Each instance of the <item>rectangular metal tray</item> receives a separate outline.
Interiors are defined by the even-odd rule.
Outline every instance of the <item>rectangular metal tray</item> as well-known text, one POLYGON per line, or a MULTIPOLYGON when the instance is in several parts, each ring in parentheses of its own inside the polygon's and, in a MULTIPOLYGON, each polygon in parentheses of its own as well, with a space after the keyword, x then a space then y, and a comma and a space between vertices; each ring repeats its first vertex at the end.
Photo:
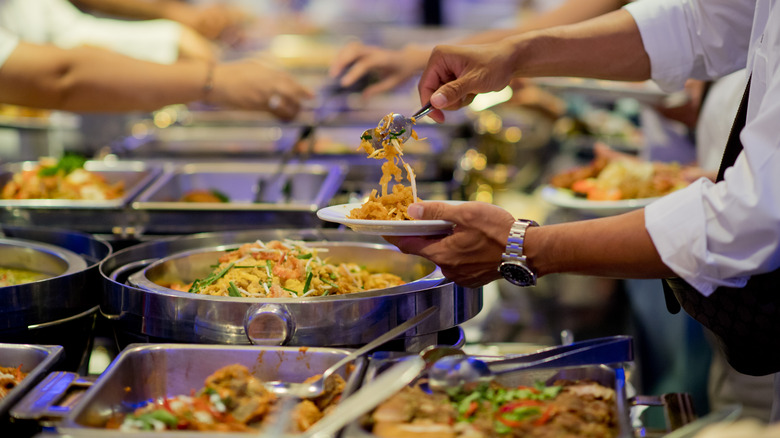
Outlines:
MULTIPOLYGON (((118 209, 126 205, 148 185, 161 171, 160 166, 140 161, 88 160, 84 165, 85 169, 105 177, 109 183, 124 181, 125 194, 120 198, 100 201, 94 200, 33 199, 25 200, 12 200, 0 199, 0 207, 7 208, 18 208, 28 210, 70 209, 75 210, 118 209)), ((25 161, 27 162, 8 163, 0 167, 0 188, 10 181, 15 173, 35 167, 39 163, 35 161, 25 161)))
MULTIPOLYGON (((299 382, 313 375, 318 374, 347 355, 348 350, 330 348, 203 345, 173 344, 133 344, 124 349, 108 368, 84 394, 57 428, 57 433, 76 436, 125 437, 127 433, 116 430, 103 429, 102 426, 113 412, 130 412, 141 403, 162 397, 189 394, 191 390, 201 388, 206 377, 221 367, 238 363, 247 366, 256 377, 266 380, 283 380, 299 382)), ((345 395, 355 391, 362 378, 364 363, 360 360, 350 374, 344 375, 344 367, 338 371, 347 381, 345 395)), ((175 437, 193 437, 226 436, 216 433, 176 431, 175 437)), ((165 436, 157 433, 148 436, 165 436)), ((248 435, 258 436, 256 432, 248 435)))
POLYGON ((0 419, 5 418, 13 405, 17 402, 39 382, 58 362, 61 358, 64 350, 62 346, 0 343, 0 366, 9 367, 17 367, 21 364, 21 371, 28 373, 24 380, 0 400, 0 419))
MULTIPOLYGON (((569 367, 534 369, 529 369, 500 375, 495 380, 501 384, 512 387, 524 385, 531 386, 540 381, 551 383, 559 379, 579 380, 588 379, 615 390, 619 425, 618 438, 629 438, 634 437, 629 414, 629 404, 626 397, 626 379, 624 370, 620 368, 612 368, 605 365, 586 365, 569 367)), ((371 360, 367 367, 364 377, 364 382, 372 379, 394 362, 391 358, 383 360, 371 360)), ((363 428, 357 421, 345 428, 343 436, 359 438, 375 438, 376 436, 363 428)))
POLYGON ((167 164, 161 176, 132 202, 130 210, 139 215, 147 233, 184 233, 270 227, 313 227, 321 224, 315 212, 326 206, 340 189, 345 175, 345 169, 340 163, 320 164, 290 162, 280 169, 280 161, 265 161, 167 164), (199 203, 178 201, 189 191, 194 189, 208 190, 215 189, 228 196, 230 203, 199 203), (272 196, 270 200, 266 199, 256 202, 258 190, 268 191, 272 196))

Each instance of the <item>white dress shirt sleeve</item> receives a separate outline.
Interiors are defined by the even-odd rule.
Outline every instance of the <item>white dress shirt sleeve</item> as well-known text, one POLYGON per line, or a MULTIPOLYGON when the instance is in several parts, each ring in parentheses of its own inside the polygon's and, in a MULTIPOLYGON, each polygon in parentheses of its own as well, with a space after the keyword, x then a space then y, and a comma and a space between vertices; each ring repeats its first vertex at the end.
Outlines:
POLYGON ((19 38, 14 35, 2 27, 0 27, 0 70, 5 62, 19 43, 19 38))
MULTIPOLYGON (((746 127, 741 132, 741 139, 744 149, 732 167, 725 172, 725 182, 716 184, 706 180, 701 180, 648 206, 645 211, 646 227, 662 259, 672 270, 702 293, 708 295, 719 286, 742 287, 750 276, 780 268, 780 152, 780 21, 780 9, 775 0, 758 0, 748 7, 757 10, 754 29, 740 30, 750 38, 748 70, 752 77, 746 127)), ((730 38, 741 39, 741 36, 728 32, 730 38)))
POLYGON ((175 62, 178 58, 178 49, 181 32, 181 24, 168 20, 124 21, 97 17, 83 13, 66 0, 0 0, 0 24, 22 40, 40 44, 52 44, 65 49, 85 45, 101 47, 139 59, 166 64, 175 62))
POLYGON ((644 47, 650 58, 652 79, 666 92, 681 90, 687 78, 706 79, 717 78, 745 67, 752 23, 754 1, 748 0, 641 0, 630 3, 624 7, 634 18, 640 31, 644 47))

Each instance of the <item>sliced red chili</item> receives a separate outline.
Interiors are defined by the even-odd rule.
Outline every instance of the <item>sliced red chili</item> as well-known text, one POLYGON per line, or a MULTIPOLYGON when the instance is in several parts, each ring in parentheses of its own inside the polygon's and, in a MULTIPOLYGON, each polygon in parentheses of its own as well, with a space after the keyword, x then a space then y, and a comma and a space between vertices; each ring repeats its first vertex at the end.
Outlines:
POLYGON ((544 404, 543 402, 536 400, 519 400, 510 402, 502 406, 499 410, 501 412, 509 412, 521 407, 536 406, 543 406, 544 404))
POLYGON ((467 409, 463 414, 464 418, 468 418, 472 416, 476 411, 478 408, 479 404, 475 401, 471 401, 468 408, 467 409))
POLYGON ((542 414, 541 417, 534 421, 534 425, 537 426, 541 426, 547 423, 550 419, 554 413, 555 409, 554 405, 551 404, 547 406, 547 407, 542 414))

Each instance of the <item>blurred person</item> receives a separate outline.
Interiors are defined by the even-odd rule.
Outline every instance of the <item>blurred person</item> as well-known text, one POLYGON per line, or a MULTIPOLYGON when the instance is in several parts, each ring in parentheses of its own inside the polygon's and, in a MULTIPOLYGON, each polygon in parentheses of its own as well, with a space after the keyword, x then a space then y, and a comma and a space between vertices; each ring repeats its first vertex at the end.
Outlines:
POLYGON ((94 17, 80 11, 66 0, 0 0, 0 27, 26 41, 39 44, 51 44, 64 48, 71 48, 83 45, 87 45, 106 48, 135 58, 162 63, 171 63, 181 59, 196 59, 206 61, 215 61, 216 53, 212 44, 190 28, 169 20, 128 21, 94 17))
MULTIPOLYGON (((329 69, 329 74, 334 78, 341 76, 341 85, 347 87, 353 84, 367 74, 372 73, 379 77, 377 82, 365 88, 363 95, 367 98, 393 89, 408 81, 423 70, 433 47, 432 45, 409 44, 400 49, 388 49, 364 44, 360 42, 351 42, 340 51, 329 69)), ((595 17, 623 6, 627 2, 623 0, 590 0, 586 2, 579 0, 567 0, 556 8, 532 18, 515 28, 490 30, 472 35, 457 42, 464 45, 481 44, 498 41, 506 37, 538 29, 573 23, 595 17)))
POLYGON ((293 119, 300 109, 302 100, 312 98, 313 94, 287 74, 257 60, 249 59, 226 63, 209 63, 197 61, 181 61, 171 64, 163 64, 140 60, 97 47, 83 46, 65 49, 49 44, 37 44, 24 41, 4 28, 0 26, 0 102, 36 108, 86 112, 152 111, 169 104, 203 101, 222 107, 238 109, 267 111, 284 120, 293 119))
POLYGON ((183 0, 69 0, 75 5, 82 9, 125 18, 145 20, 160 19, 168 19, 182 24, 194 30, 210 40, 221 41, 231 45, 240 42, 243 38, 243 29, 252 20, 252 16, 241 8, 228 4, 217 2, 211 2, 207 4, 191 4, 183 0))
MULTIPOLYGON (((780 8, 774 0, 744 1, 707 0, 688 2, 659 0, 632 3, 622 9, 582 23, 528 33, 480 47, 440 46, 435 49, 419 82, 421 103, 429 101, 436 108, 429 117, 443 122, 442 109, 455 110, 471 102, 477 93, 501 90, 514 77, 551 76, 576 76, 602 79, 636 81, 652 79, 668 91, 681 88, 686 78, 709 79, 719 77, 746 66, 751 76, 741 105, 716 182, 704 178, 639 210, 617 216, 545 226, 514 218, 500 207, 476 202, 453 206, 431 202, 411 205, 408 212, 417 219, 448 219, 456 224, 452 234, 440 238, 387 237, 404 252, 422 255, 437 263, 447 277, 462 285, 475 286, 500 278, 498 267, 518 285, 533 285, 537 277, 562 272, 622 278, 663 278, 686 310, 713 331, 730 364, 742 373, 767 376, 780 370, 780 326, 776 322, 780 306, 774 304, 780 258, 780 216, 774 207, 780 203, 779 185, 773 183, 780 140, 775 122, 780 115, 780 49, 780 8), (508 244, 511 229, 517 236, 508 244), (720 315, 713 319, 705 308, 720 315)), ((775 407, 780 385, 775 377, 775 407)))

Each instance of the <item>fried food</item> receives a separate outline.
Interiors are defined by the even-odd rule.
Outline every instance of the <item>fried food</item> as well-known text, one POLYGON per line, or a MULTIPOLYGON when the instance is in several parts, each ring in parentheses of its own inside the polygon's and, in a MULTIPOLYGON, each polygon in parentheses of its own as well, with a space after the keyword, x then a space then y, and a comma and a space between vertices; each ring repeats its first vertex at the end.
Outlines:
POLYGON ((5 199, 23 200, 28 199, 59 199, 100 201, 120 198, 124 193, 124 182, 109 183, 103 176, 83 168, 86 158, 68 154, 59 160, 48 157, 41 158, 36 166, 31 169, 16 173, 0 192, 0 198, 5 199))
POLYGON ((644 162, 630 158, 609 157, 599 156, 588 165, 567 170, 552 177, 550 183, 553 187, 571 190, 575 195, 594 201, 608 201, 656 197, 665 195, 688 185, 689 181, 684 176, 684 167, 678 163, 644 162))

